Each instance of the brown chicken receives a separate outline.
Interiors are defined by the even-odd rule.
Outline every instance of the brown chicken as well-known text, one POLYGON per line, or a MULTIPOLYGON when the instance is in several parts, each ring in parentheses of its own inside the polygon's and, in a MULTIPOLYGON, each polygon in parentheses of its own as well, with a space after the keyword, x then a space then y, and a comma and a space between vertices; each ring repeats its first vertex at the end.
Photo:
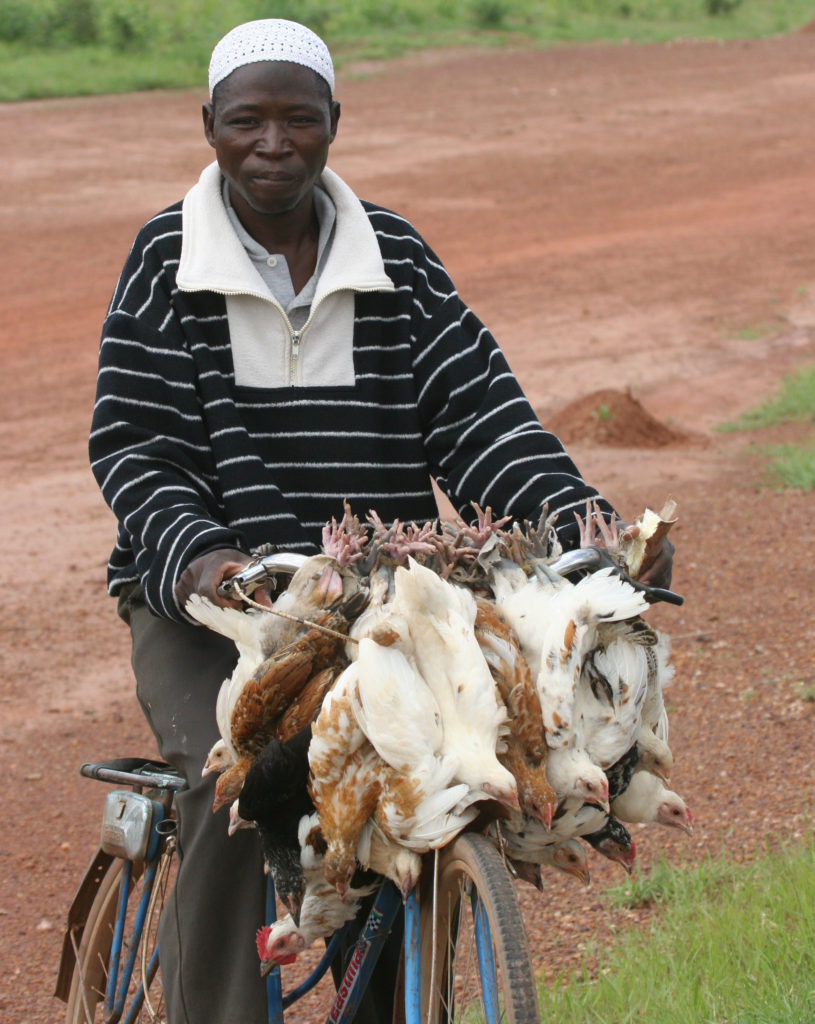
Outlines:
POLYGON ((353 662, 342 674, 326 695, 320 712, 312 728, 312 738, 308 753, 310 770, 309 792, 319 816, 320 827, 327 847, 322 861, 325 878, 342 894, 348 885, 356 867, 356 853, 363 827, 375 810, 389 769, 355 721, 352 710, 350 690, 356 685, 358 666, 353 662))
POLYGON ((312 714, 319 705, 318 692, 321 685, 329 685, 324 672, 337 673, 344 661, 342 646, 350 624, 365 606, 367 599, 365 590, 357 590, 353 595, 315 620, 322 628, 313 627, 301 637, 275 652, 263 662, 243 685, 233 704, 230 717, 230 740, 237 754, 237 761, 220 775, 217 779, 213 811, 229 804, 238 796, 244 779, 255 758, 271 739, 293 735, 311 720, 306 710, 301 721, 298 712, 309 706, 312 714), (297 711, 289 711, 292 704, 316 677, 322 677, 310 695, 304 698, 297 711), (286 736, 280 737, 278 730, 286 711, 290 716, 285 728, 286 736))
POLYGON ((478 598, 475 625, 475 634, 502 699, 507 707, 510 729, 504 738, 505 750, 498 752, 499 761, 515 776, 522 810, 549 828, 557 805, 557 798, 546 776, 546 746, 540 704, 528 664, 522 653, 516 636, 494 603, 484 598, 478 598))
POLYGON ((284 742, 299 732, 307 725, 315 721, 320 711, 325 695, 345 668, 345 659, 339 660, 339 654, 337 663, 330 665, 311 677, 300 692, 283 712, 277 722, 275 728, 276 737, 284 742))

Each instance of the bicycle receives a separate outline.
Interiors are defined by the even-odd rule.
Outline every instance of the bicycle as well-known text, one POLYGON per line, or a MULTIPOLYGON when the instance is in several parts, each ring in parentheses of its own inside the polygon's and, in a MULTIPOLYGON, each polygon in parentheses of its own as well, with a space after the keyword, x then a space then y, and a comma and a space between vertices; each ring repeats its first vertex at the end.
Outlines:
MULTIPOLYGON (((162 1021, 161 1006, 149 993, 157 988, 158 962, 154 931, 172 879, 175 849, 172 797, 185 783, 167 764, 128 759, 81 766, 85 776, 132 787, 108 794, 103 821, 103 841, 80 886, 70 910, 56 994, 68 1003, 68 1024, 162 1021), (125 947, 125 927, 132 921, 125 947), (138 953, 139 973, 133 976, 138 953)), ((393 1024, 451 1024, 456 1021, 516 1024, 539 1022, 538 1000, 523 924, 511 877, 501 851, 483 834, 465 831, 442 850, 428 855, 418 884, 406 899, 402 970, 393 1024)), ((381 949, 403 902, 394 883, 383 880, 328 1014, 327 1024, 346 1024, 354 1014, 381 949)), ((321 960, 304 982, 284 995, 279 966, 267 975, 268 1022, 282 1024, 284 1012, 318 984, 333 960, 349 925, 331 939, 321 960)), ((278 553, 259 558, 222 585, 225 594, 242 597, 264 583, 274 586, 276 574, 296 572, 302 557, 278 553)), ((565 553, 549 567, 565 577, 615 565, 604 551, 591 547, 565 553)), ((670 591, 629 581, 652 601, 682 604, 682 598, 670 591)), ((267 922, 276 919, 274 889, 268 881, 267 922)))
MULTIPOLYGON (((132 787, 110 791, 105 803, 102 844, 90 864, 69 911, 56 994, 67 1003, 67 1024, 163 1022, 155 934, 159 914, 172 882, 175 847, 172 801, 185 782, 168 766, 156 761, 122 760, 84 764, 80 770, 85 777, 132 787)), ((403 1001, 397 1000, 393 1022, 415 1024, 424 1019, 433 1024, 457 1020, 530 1024, 538 1020, 537 994, 517 899, 501 854, 484 835, 465 832, 435 857, 428 855, 428 868, 406 902, 401 986, 403 1001)), ((381 948, 403 902, 394 884, 383 880, 326 1020, 331 1024, 343 1024, 352 1019, 381 948)), ((266 978, 270 1024, 282 1024, 284 1011, 317 985, 332 963, 345 932, 334 935, 317 967, 294 991, 283 994, 280 967, 266 978)), ((274 920, 274 892, 270 881, 266 919, 274 920)))
MULTIPOLYGON (((102 842, 85 875, 69 911, 56 994, 67 1003, 67 1024, 162 1022, 156 928, 172 879, 176 848, 172 812, 173 796, 185 783, 169 765, 149 760, 122 759, 82 765, 80 772, 86 777, 131 787, 108 793, 103 816, 102 842)), ((481 834, 464 832, 436 855, 427 854, 421 879, 406 901, 401 977, 393 1024, 451 1024, 456 1021, 516 1024, 535 1024, 539 1019, 537 993, 522 920, 514 888, 503 857, 490 840, 481 834)), ((329 1024, 345 1024, 352 1019, 385 940, 402 906, 402 896, 392 882, 383 879, 326 1019, 329 1024)), ((350 924, 332 937, 320 962, 305 981, 284 995, 280 967, 275 967, 266 978, 269 1023, 282 1024, 285 1011, 316 986, 329 969, 350 924)), ((261 559, 226 583, 228 589, 236 583, 247 593, 281 572, 295 572, 300 559, 277 554, 261 559)), ((274 892, 270 878, 267 893, 267 922, 276 919, 274 892)))

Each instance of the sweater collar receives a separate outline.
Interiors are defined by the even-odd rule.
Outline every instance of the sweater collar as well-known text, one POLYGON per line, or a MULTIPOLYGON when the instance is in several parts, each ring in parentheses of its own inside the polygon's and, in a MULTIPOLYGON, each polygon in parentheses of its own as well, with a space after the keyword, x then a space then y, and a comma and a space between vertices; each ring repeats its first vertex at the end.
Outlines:
MULTIPOLYGON (((247 254, 230 221, 221 196, 221 172, 216 161, 202 171, 198 181, 185 196, 182 208, 182 247, 176 282, 181 291, 205 290, 228 294, 250 294, 270 301, 269 291, 247 254)), ((337 213, 335 236, 314 297, 315 304, 327 293, 343 289, 394 291, 394 286, 387 274, 374 230, 359 200, 338 175, 326 168, 321 177, 320 183, 334 203, 337 213)))

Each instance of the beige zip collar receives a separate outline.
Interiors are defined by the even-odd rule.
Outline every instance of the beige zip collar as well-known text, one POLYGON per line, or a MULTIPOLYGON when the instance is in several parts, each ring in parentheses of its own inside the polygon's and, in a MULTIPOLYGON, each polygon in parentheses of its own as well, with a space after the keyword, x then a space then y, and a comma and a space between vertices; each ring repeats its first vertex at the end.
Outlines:
POLYGON ((221 173, 216 162, 206 168, 183 202, 182 248, 176 283, 182 291, 208 290, 225 295, 235 382, 237 387, 270 389, 288 387, 349 387, 355 384, 353 349, 355 292, 396 290, 387 274, 374 230, 359 200, 337 175, 326 168, 320 182, 334 203, 337 214, 331 248, 317 285, 306 324, 296 332, 279 302, 272 296, 232 226, 221 196, 221 173))
MULTIPOLYGON (((221 177, 219 165, 215 162, 204 169, 198 182, 186 195, 182 209, 182 249, 176 280, 181 291, 209 290, 225 294, 243 294, 273 301, 264 282, 253 266, 230 222, 221 197, 221 177)), ((328 259, 319 280, 313 303, 315 307, 326 294, 344 289, 394 291, 394 285, 386 273, 374 231, 366 214, 357 197, 338 175, 325 168, 320 183, 335 204, 337 215, 335 233, 328 259)))

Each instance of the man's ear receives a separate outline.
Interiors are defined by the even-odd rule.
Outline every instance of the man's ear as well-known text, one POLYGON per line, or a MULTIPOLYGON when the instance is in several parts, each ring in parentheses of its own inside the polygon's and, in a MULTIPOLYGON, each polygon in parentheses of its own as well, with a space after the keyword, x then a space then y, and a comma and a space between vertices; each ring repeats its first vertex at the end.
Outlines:
POLYGON ((212 103, 205 103, 202 107, 202 114, 205 137, 210 145, 214 147, 214 121, 215 115, 212 103))
POLYGON ((331 106, 330 118, 331 122, 330 142, 333 142, 336 137, 341 110, 340 103, 337 101, 332 101, 331 106))

